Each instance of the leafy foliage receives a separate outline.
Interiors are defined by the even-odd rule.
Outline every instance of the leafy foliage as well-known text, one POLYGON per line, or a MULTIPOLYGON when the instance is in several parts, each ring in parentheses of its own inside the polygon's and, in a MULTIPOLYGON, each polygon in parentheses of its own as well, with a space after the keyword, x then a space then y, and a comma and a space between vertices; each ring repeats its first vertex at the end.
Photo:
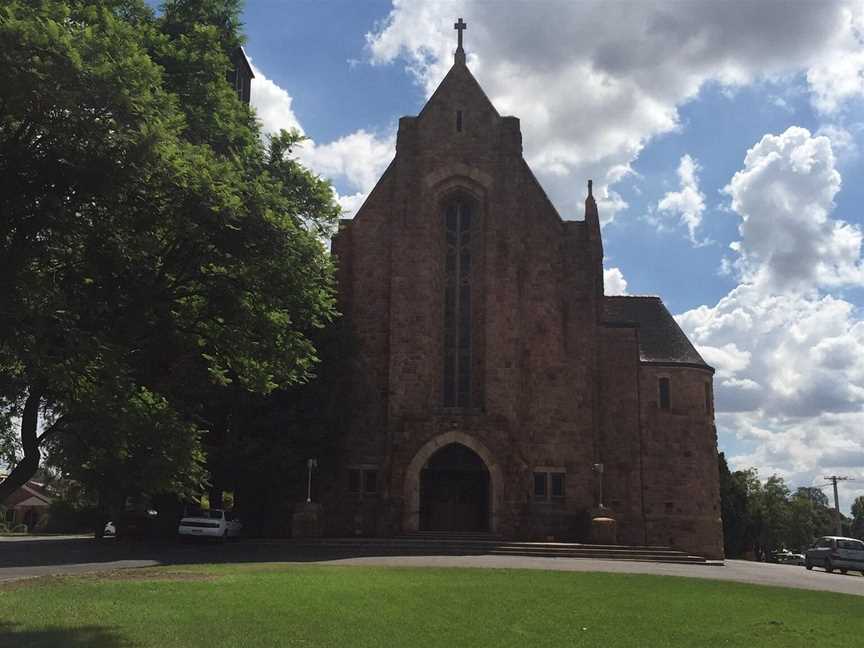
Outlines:
POLYGON ((776 475, 771 476, 763 484, 755 468, 731 473, 721 452, 720 457, 720 472, 721 500, 726 554, 730 557, 738 557, 752 551, 757 557, 765 557, 768 552, 783 548, 798 551, 809 545, 816 537, 833 533, 833 511, 828 505, 828 498, 820 489, 813 487, 800 487, 792 494, 782 478, 776 475))
POLYGON ((851 510, 852 516, 852 532, 854 536, 860 539, 864 539, 864 495, 857 497, 853 502, 851 510))
MULTIPOLYGON (((175 1, 158 17, 140 0, 12 2, 0 6, 0 377, 0 447, 24 453, 12 477, 30 476, 47 448, 66 471, 100 489, 198 491, 204 481, 200 432, 208 427, 206 406, 224 386, 260 394, 308 380, 317 358, 310 334, 335 316, 332 266, 319 237, 329 231, 339 213, 328 184, 301 167, 289 154, 300 136, 285 132, 265 142, 252 112, 236 97, 225 78, 240 39, 238 3, 230 0, 175 1), (20 433, 10 439, 11 422, 20 420, 20 433)), ((0 483, 0 501, 11 485, 0 483)))

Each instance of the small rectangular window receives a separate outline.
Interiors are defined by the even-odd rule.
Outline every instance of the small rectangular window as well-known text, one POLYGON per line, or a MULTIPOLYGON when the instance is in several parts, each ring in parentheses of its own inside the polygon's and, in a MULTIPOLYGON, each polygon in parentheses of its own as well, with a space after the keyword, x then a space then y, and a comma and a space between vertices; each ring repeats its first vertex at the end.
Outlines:
POLYGON ((373 494, 377 493, 377 470, 366 470, 364 477, 364 492, 367 494, 373 494))
POLYGON ((12 523, 14 522, 15 510, 10 508, 5 511, 5 521, 8 523, 12 523))
POLYGON ((360 493, 361 489, 361 471, 356 469, 351 469, 348 471, 349 479, 349 485, 348 489, 350 493, 360 493))
POLYGON ((534 473, 534 497, 538 500, 545 500, 547 497, 547 473, 534 473))
POLYGON ((463 127, 462 112, 460 109, 456 114, 456 126, 457 132, 461 132, 463 127))
POLYGON ((565 498, 565 473, 550 473, 551 489, 551 498, 565 498))
POLYGON ((659 408, 665 410, 669 410, 671 406, 670 389, 670 379, 666 377, 661 377, 659 380, 659 408))

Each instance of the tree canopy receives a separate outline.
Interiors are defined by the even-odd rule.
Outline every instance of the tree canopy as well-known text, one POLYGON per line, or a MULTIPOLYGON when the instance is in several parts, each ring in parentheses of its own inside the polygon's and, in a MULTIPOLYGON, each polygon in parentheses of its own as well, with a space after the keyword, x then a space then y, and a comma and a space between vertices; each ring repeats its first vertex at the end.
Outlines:
POLYGON ((321 241, 340 213, 328 185, 291 158, 296 132, 263 139, 254 114, 235 94, 225 78, 241 40, 238 3, 231 0, 180 0, 166 4, 158 16, 139 0, 48 0, 38 3, 15 0, 0 5, 0 442, 17 455, 11 475, 0 486, 0 501, 34 473, 47 446, 82 478, 147 490, 199 488, 203 477, 200 433, 209 426, 204 404, 221 385, 261 394, 309 379, 318 356, 309 335, 335 317, 333 267, 321 241))
POLYGON ((720 453, 720 488, 726 556, 737 557, 752 552, 759 556, 765 556, 768 552, 783 548, 798 551, 809 545, 816 537, 834 533, 834 512, 826 495, 818 487, 799 487, 793 494, 781 476, 773 475, 762 483, 756 469, 730 472, 723 453, 720 453))

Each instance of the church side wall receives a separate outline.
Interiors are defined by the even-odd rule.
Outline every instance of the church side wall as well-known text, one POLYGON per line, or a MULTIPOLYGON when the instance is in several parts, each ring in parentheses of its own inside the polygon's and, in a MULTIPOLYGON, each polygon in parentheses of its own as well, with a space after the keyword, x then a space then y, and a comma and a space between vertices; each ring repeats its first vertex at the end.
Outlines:
POLYGON ((322 495, 326 511, 327 533, 333 535, 374 534, 376 525, 384 510, 380 498, 347 497, 349 467, 379 469, 385 444, 381 431, 386 429, 387 413, 389 328, 390 290, 390 235, 388 227, 393 173, 390 168, 363 207, 362 216, 346 223, 333 241, 332 250, 337 257, 338 268, 340 323, 345 353, 344 378, 338 382, 345 387, 345 427, 340 431, 339 456, 323 459, 337 462, 336 466, 322 466, 322 472, 328 471, 335 476, 335 482, 326 486, 322 495))
POLYGON ((673 546, 714 559, 723 559, 722 526, 720 515, 718 462, 711 389, 712 375, 709 370, 689 367, 643 365, 640 372, 641 394, 641 415, 644 455, 644 497, 648 544, 673 546), (670 409, 660 409, 659 378, 668 378, 670 386, 670 409), (706 383, 709 391, 706 404, 706 383))
POLYGON ((602 404, 599 459, 604 464, 603 487, 603 503, 613 511, 618 523, 618 542, 624 544, 645 545, 645 530, 642 503, 642 442, 640 426, 639 387, 640 367, 637 329, 632 327, 603 327, 601 338, 600 400, 602 404))

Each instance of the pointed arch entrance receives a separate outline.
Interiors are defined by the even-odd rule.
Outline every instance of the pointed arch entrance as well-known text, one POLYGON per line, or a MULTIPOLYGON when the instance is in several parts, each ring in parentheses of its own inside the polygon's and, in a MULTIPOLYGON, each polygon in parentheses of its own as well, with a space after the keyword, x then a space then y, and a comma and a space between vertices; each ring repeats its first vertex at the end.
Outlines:
POLYGON ((459 443, 452 443, 436 451, 420 471, 420 531, 489 531, 489 473, 482 459, 471 449, 459 443))
POLYGON ((408 467, 405 479, 405 507, 403 517, 403 531, 425 530, 446 531, 496 531, 496 515, 502 490, 500 469, 485 445, 473 437, 459 432, 449 432, 431 440, 420 449, 408 467))

